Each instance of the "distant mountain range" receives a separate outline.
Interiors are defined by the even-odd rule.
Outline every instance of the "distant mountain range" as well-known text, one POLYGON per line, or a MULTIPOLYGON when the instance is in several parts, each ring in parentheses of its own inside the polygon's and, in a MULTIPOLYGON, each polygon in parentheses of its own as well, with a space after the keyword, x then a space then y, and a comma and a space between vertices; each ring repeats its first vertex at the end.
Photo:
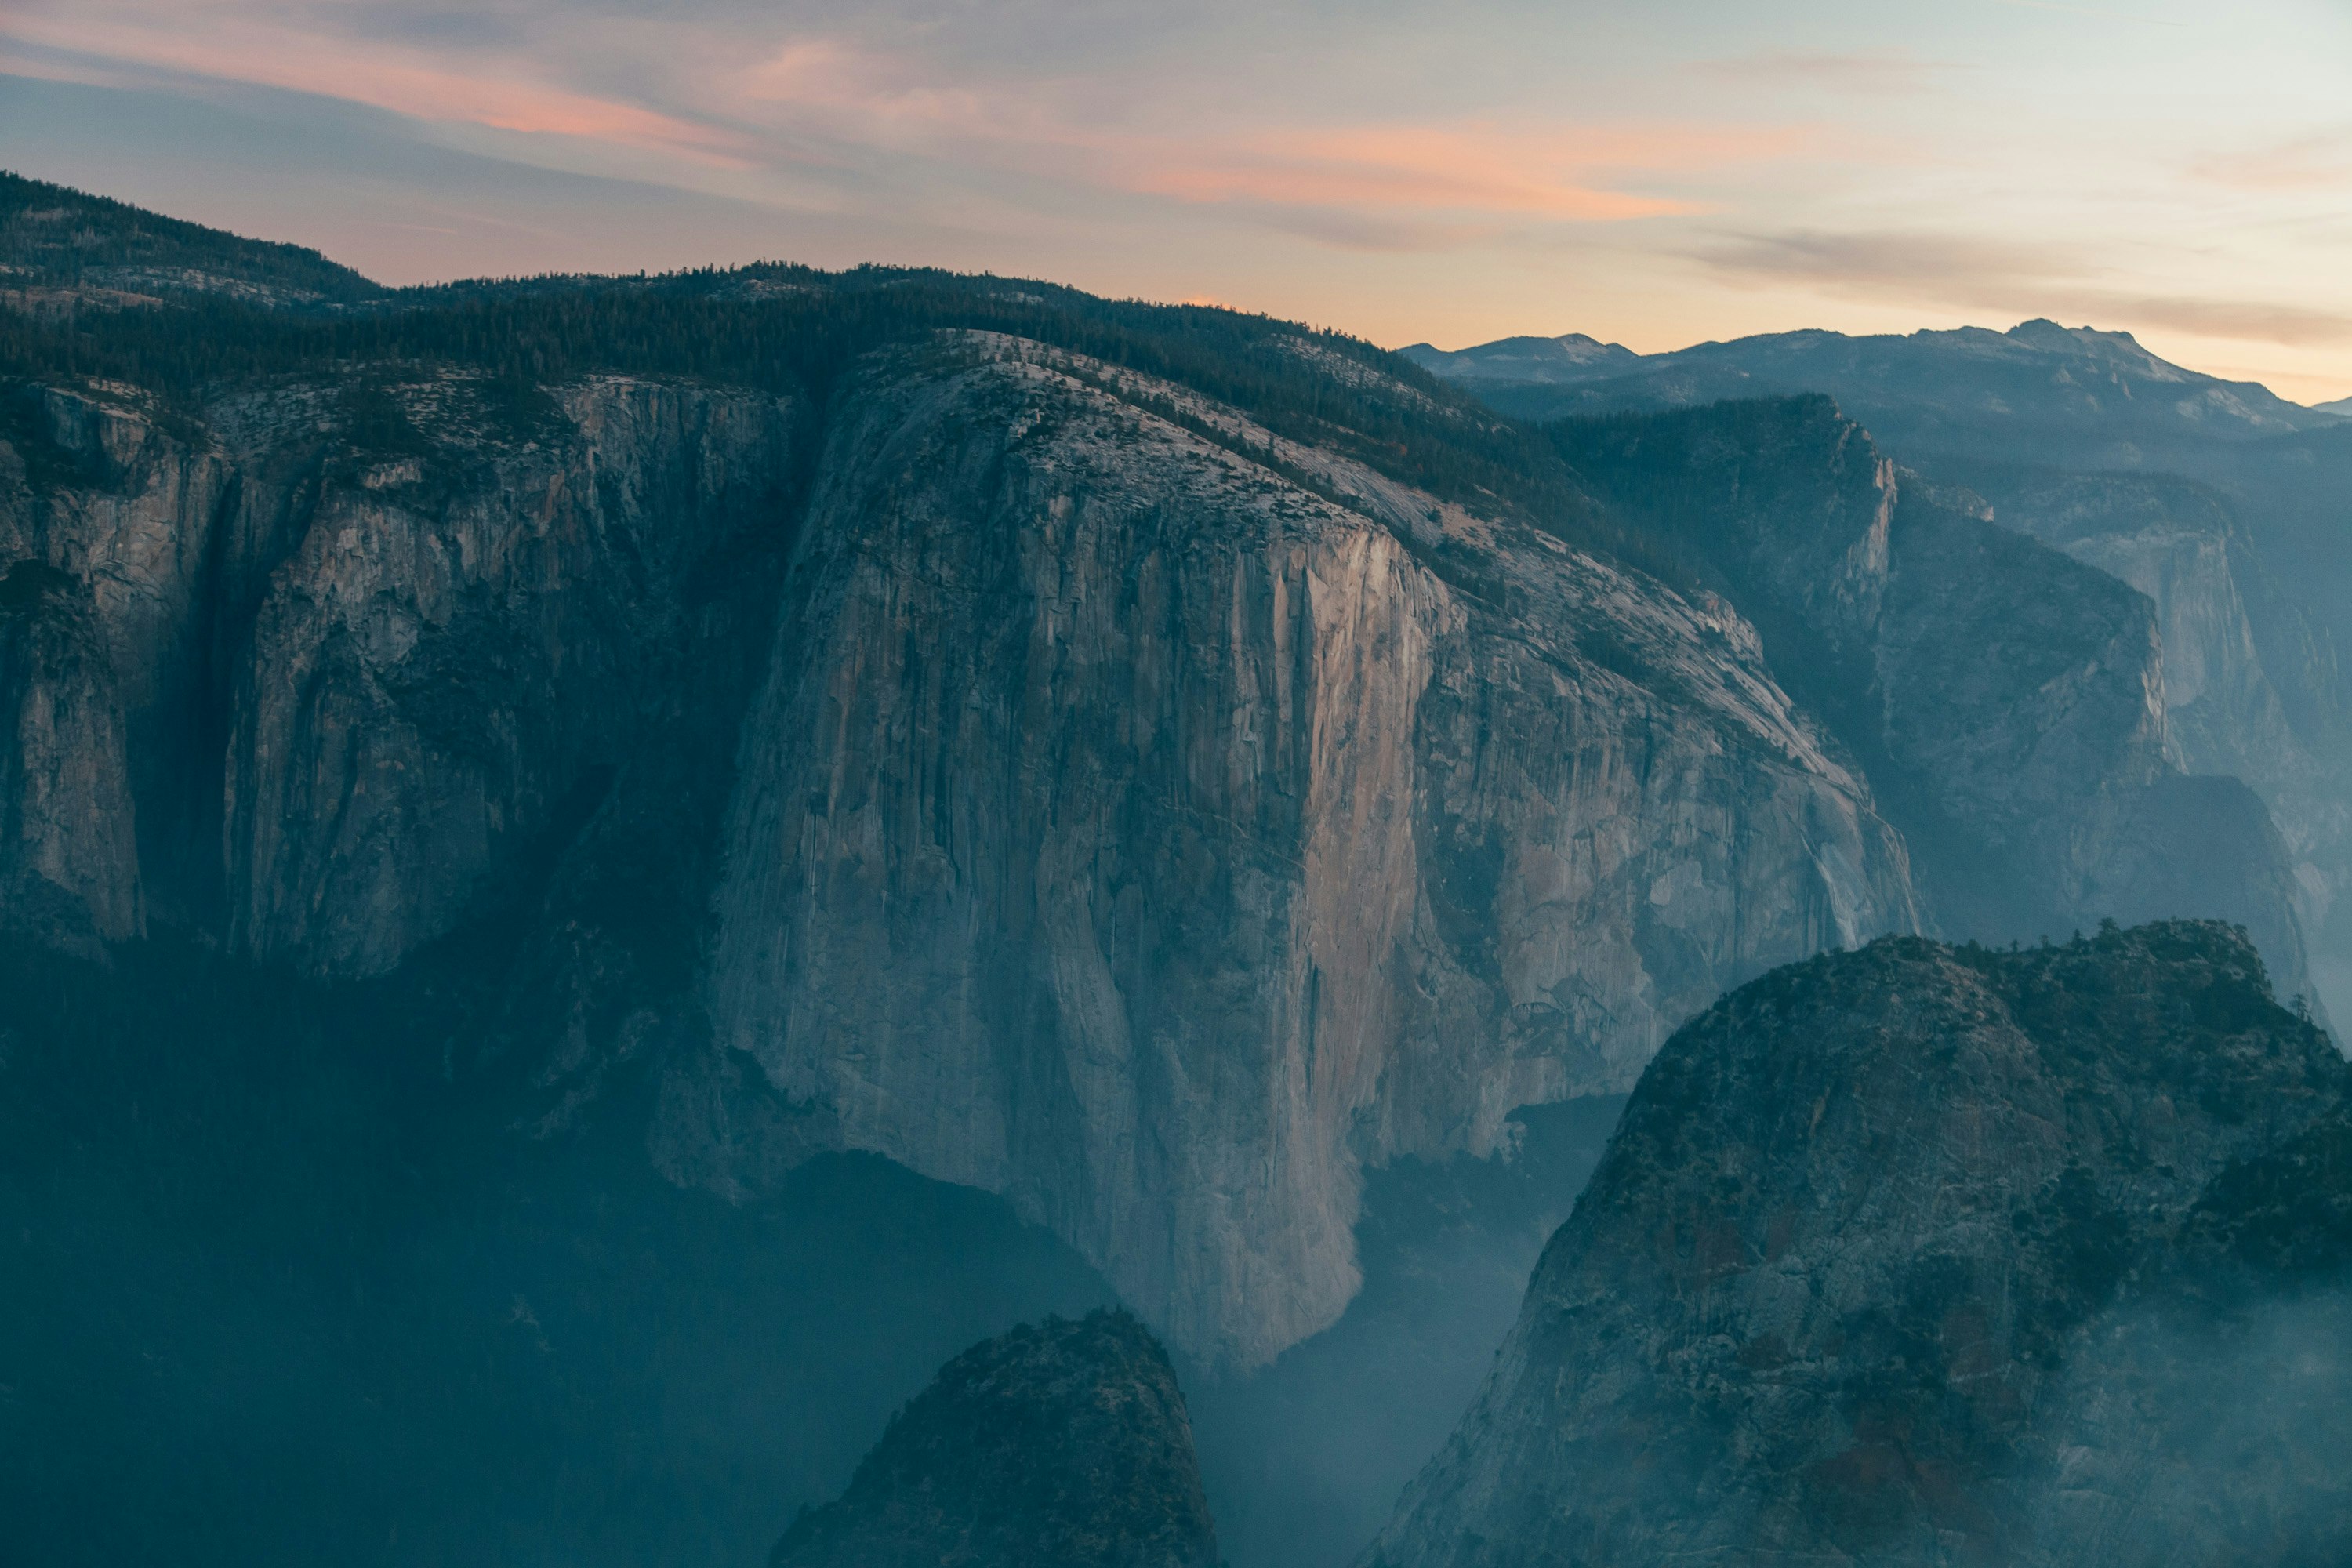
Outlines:
POLYGON ((1584 334, 1571 333, 1557 337, 1512 337, 1447 354, 1424 342, 1401 349, 1400 355, 1448 380, 1459 382, 1491 382, 1553 385, 1570 384, 1622 374, 1643 363, 1643 357, 1620 344, 1601 342, 1584 334))
POLYGON ((1943 446, 1968 441, 1988 428, 2030 418, 2040 427, 2036 447, 2078 458, 2101 449, 2130 467, 2126 446, 2179 438, 2242 440, 2336 426, 2340 413, 2296 405, 2254 383, 2227 381, 2177 366, 2147 352, 2130 335, 2034 320, 2000 332, 1977 328, 1859 338, 1820 330, 1761 335, 1645 356, 1578 333, 1556 338, 1512 337, 1448 353, 1423 343, 1398 352, 1444 379, 1473 387, 1497 410, 1537 421, 1577 414, 1678 407, 1737 398, 1801 392, 1827 392, 1892 447, 1943 446))

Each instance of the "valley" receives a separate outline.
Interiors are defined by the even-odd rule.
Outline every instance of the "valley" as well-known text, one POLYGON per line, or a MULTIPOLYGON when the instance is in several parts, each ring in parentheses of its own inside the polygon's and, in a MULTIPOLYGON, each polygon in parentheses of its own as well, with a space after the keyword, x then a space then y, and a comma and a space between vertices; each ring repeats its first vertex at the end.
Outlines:
MULTIPOLYGON (((2252 1431, 2269 1491, 2159 1486, 2210 1391, 2183 1371, 2218 1334, 2267 1390, 2294 1335, 2338 1332, 2352 828, 2342 419, 2053 323, 1883 341, 1808 332, 1648 356, 1573 337, 1402 353, 1265 317, 926 269, 785 268, 383 288, 324 258, 7 175, 0 192, 0 1503, 45 1562, 850 1563, 985 1538, 988 1562, 1478 1564, 1774 1549, 1805 1561, 2063 1561, 2085 1541, 2172 1531, 2224 1556, 2250 1507, 2322 1555, 2345 1539, 2335 1493, 2252 1431), (984 1434, 1034 1421, 1042 1460, 984 1434)), ((2328 1402, 2290 1378, 2270 1393, 2328 1446, 2328 1402)))

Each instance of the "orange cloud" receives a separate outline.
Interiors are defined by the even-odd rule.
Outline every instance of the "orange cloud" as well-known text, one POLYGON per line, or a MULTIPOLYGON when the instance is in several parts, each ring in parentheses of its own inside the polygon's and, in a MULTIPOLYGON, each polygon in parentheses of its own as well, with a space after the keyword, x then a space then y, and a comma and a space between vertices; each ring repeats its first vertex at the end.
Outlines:
POLYGON ((1454 248, 1534 222, 1612 223, 1700 210, 1681 195, 1638 188, 1643 176, 1699 173, 1805 150, 1814 139, 1806 128, 1672 124, 1583 125, 1495 120, 1249 128, 1202 138, 1196 124, 1150 123, 1103 100, 1087 78, 979 80, 910 55, 815 35, 773 44, 749 58, 727 58, 690 34, 677 43, 672 79, 692 80, 694 109, 673 113, 551 81, 547 61, 509 49, 445 51, 352 37, 322 26, 300 27, 301 8, 258 15, 246 0, 184 0, 161 19, 152 0, 90 0, 69 13, 0 22, 0 38, 119 64, 332 96, 419 118, 613 143, 740 170, 787 160, 804 168, 856 165, 858 150, 945 159, 971 169, 1232 209, 1241 221, 1268 223, 1345 249, 1454 248))
POLYGON ((1295 133, 1286 144, 1308 153, 1372 157, 1402 165, 1441 167, 1464 162, 1531 163, 1555 169, 1690 171, 1789 154, 1811 147, 1817 136, 1807 127, 1675 124, 1570 125, 1478 121, 1455 122, 1362 126, 1295 133))
MULTIPOLYGON (((824 37, 797 40, 753 65, 720 74, 718 89, 733 115, 747 121, 897 148, 944 153, 1032 174, 1051 174, 1110 188, 1205 204, 1237 204, 1360 217, 1436 215, 1605 222, 1695 210, 1689 202, 1621 189, 1601 175, 1698 170, 1795 152, 1812 140, 1805 129, 1700 126, 1570 126, 1473 121, 1272 128, 1203 142, 1192 125, 1161 132, 1070 112, 1060 84, 1045 80, 988 89, 939 78, 917 62, 824 37)), ((1423 226, 1415 234, 1461 232, 1460 226, 1423 226)))
POLYGON ((947 76, 922 61, 827 37, 796 39, 750 65, 714 65, 700 80, 704 91, 736 122, 827 142, 975 162, 992 167, 1085 178, 1077 164, 1132 146, 1135 135, 1106 129, 1070 110, 1073 83, 1049 79, 1006 84, 947 76))
POLYGON ((1695 171, 1797 151, 1810 139, 1803 130, 1670 126, 1531 127, 1477 123, 1381 125, 1271 132, 1193 157, 1179 156, 1135 174, 1134 187, 1200 202, 1246 201, 1308 207, 1475 213, 1587 222, 1608 222, 1697 210, 1686 201, 1612 188, 1594 174, 1695 171))
POLYGON ((1137 189, 1197 202, 1248 201, 1310 207, 1445 209, 1522 214, 1561 220, 1610 221, 1693 210, 1684 202, 1514 177, 1509 172, 1457 174, 1370 164, 1324 162, 1181 167, 1145 174, 1134 182, 1137 189))

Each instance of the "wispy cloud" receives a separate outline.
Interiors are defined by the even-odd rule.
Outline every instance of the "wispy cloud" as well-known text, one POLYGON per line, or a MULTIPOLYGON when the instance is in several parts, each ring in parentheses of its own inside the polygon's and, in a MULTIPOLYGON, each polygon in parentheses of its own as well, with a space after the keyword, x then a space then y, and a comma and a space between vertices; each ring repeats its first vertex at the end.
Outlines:
POLYGON ((1371 125, 1307 130, 1275 129, 1197 149, 1180 142, 1157 144, 1126 177, 1137 187, 1199 202, 1250 202, 1358 212, 1470 214, 1574 222, 1608 222, 1697 210, 1689 200, 1622 188, 1630 176, 1706 169, 1782 155, 1803 144, 1804 132, 1773 128, 1509 125, 1475 122, 1371 125))
POLYGON ((1720 272, 1759 279, 1943 290, 1956 285, 1970 288, 2003 287, 2083 276, 2085 268, 2080 258, 2058 248, 1937 233, 1900 231, 1829 232, 1798 231, 1737 236, 1699 249, 1697 258, 1720 272))
POLYGON ((2209 155, 2191 163, 2189 171, 2195 179, 2236 189, 2272 192, 2329 191, 2352 187, 2352 129, 2304 136, 2253 149, 2209 155))
POLYGON ((1411 214, 1264 201, 1229 200, 1219 204, 1217 216, 1227 222, 1308 240, 1321 247, 1369 255, 1397 255, 1456 251, 1496 239, 1509 231, 1509 225, 1496 221, 1433 219, 1411 214))
POLYGON ((747 64, 713 70, 703 85, 707 96, 722 112, 743 122, 904 149, 930 151, 973 142, 997 146, 1008 142, 1059 140, 1051 89, 1021 91, 1017 85, 957 78, 913 57, 871 49, 840 38, 804 36, 784 41, 747 64))
MULTIPOLYGON (((0 68, 110 85, 162 106, 258 104, 285 122, 381 113, 366 135, 498 162, 511 191, 584 177, 693 195, 705 238, 661 233, 577 185, 540 238, 465 252, 509 268, 746 253, 904 259, 1050 273, 1115 291, 1197 292, 1337 320, 1376 337, 1496 336, 1584 311, 1577 326, 1654 346, 1780 323, 1885 329, 1927 315, 2054 314, 2257 342, 2284 373, 2352 376, 2347 218, 2352 151, 2339 67, 2352 21, 2333 0, 2249 0, 2228 13, 2176 0, 2007 0, 1958 7, 1725 6, 1717 0, 1660 0, 1643 6, 1462 0, 1445 8, 1316 0, 0 0, 0 68)), ((222 152, 138 147, 123 127, 51 128, 0 101, 10 163, 304 236, 320 209, 222 152)), ((382 183, 373 216, 432 227, 455 222, 431 183, 382 183)), ((268 152, 264 161, 309 159, 328 191, 357 146, 268 152)), ((504 197, 465 221, 469 237, 512 219, 504 197)), ((418 272, 425 233, 390 264, 418 272)))
POLYGON ((747 151, 742 137, 726 129, 615 98, 596 95, 539 78, 528 61, 499 58, 451 60, 446 54, 283 24, 242 7, 194 4, 168 13, 131 5, 110 13, 20 14, 0 20, 0 39, 100 62, 331 96, 424 120, 468 123, 509 132, 582 138, 663 152, 698 162, 740 165, 747 151))
POLYGON ((643 19, 607 20, 602 47, 534 48, 531 29, 495 5, 472 16, 195 0, 170 11, 145 0, 94 0, 87 6, 0 21, 0 37, 92 62, 329 95, 424 120, 646 150, 721 170, 834 168, 850 179, 878 156, 922 160, 1009 179, 1216 209, 1236 221, 1356 250, 1428 250, 1476 243, 1520 224, 1608 224, 1702 211, 1703 205, 1656 182, 1796 154, 1815 137, 1807 128, 1747 123, 1571 123, 1537 118, 1339 122, 1223 116, 1216 122, 1103 103, 1100 83, 1082 73, 979 71, 844 33, 694 32, 669 41, 666 69, 637 71, 635 93, 614 89, 643 19))
POLYGON ((2168 328, 2199 337, 2294 346, 2352 343, 2352 315, 2276 303, 2171 296, 2146 296, 2111 290, 2079 297, 2078 307, 2082 313, 2168 328))
POLYGON ((1189 204, 1231 206, 1250 217, 1352 247, 1420 248, 1492 230, 1498 219, 1606 223, 1697 210, 1690 200, 1637 188, 1642 178, 1748 163, 1797 153, 1814 138, 1811 130, 1771 125, 1598 124, 1474 120, 1339 124, 1147 125, 1076 108, 1057 80, 1009 82, 954 79, 917 59, 826 38, 797 40, 718 82, 719 99, 733 120, 878 146, 968 158, 1189 204))
POLYGON ((1967 68, 1949 61, 1922 58, 1906 48, 1887 48, 1845 52, 1775 49, 1703 62, 1698 68, 1705 76, 1728 81, 1787 87, 1804 90, 1872 94, 1915 92, 1939 85, 1948 77, 1967 68))
POLYGON ((2190 25, 2177 18, 2150 16, 2144 10, 2131 10, 2064 3, 2061 0, 1998 0, 2001 4, 2015 9, 2033 10, 2137 26, 2184 28, 2190 25))
POLYGON ((1855 290, 1893 301, 1952 309, 1988 309, 2024 315, 2056 315, 2136 327, 2162 328, 2198 337, 2297 346, 2352 342, 2352 315, 2291 304, 2140 291, 2115 285, 2109 273, 2072 249, 1925 232, 1801 232, 1738 236, 1698 249, 1696 258, 1721 275, 1753 284, 1789 283, 1855 290))

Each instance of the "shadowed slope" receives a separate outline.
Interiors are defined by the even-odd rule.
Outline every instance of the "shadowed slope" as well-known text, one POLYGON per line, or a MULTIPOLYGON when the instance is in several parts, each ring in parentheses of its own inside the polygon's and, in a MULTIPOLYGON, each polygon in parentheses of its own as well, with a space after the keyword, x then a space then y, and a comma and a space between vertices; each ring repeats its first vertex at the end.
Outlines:
POLYGON ((1049 1318, 975 1346, 949 1362, 931 1386, 899 1413, 837 1502, 801 1514, 773 1550, 771 1568, 1213 1568, 1218 1558, 1183 1399, 1164 1353, 1139 1323, 1123 1312, 1096 1311, 1078 1322, 1049 1318))
POLYGON ((2352 1540, 2352 1496, 2319 1454, 2342 1453, 2351 1214, 2352 1070, 2306 1021, 2277 1006, 2243 937, 2218 925, 2176 922, 2013 955, 1898 938, 1784 969, 1734 994, 1670 1041, 1644 1079, 1592 1184, 1539 1264, 1517 1330, 1450 1447, 1417 1481, 1370 1558, 1386 1568, 1656 1562, 1881 1563, 2339 1561, 2352 1540))

